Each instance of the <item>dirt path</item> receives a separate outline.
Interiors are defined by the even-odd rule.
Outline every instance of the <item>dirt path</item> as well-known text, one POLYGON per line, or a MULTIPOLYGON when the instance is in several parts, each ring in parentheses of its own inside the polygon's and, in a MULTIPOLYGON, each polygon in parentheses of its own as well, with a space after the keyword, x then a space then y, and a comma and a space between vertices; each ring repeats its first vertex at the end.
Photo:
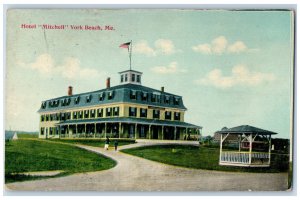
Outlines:
MULTIPOLYGON (((184 168, 171 166, 125 154, 121 152, 116 152, 112 150, 106 151, 102 148, 81 145, 77 145, 83 148, 98 153, 100 153, 117 161, 117 166, 111 169, 97 172, 84 173, 76 174, 65 177, 53 178, 41 180, 21 182, 6 184, 7 190, 28 191, 251 191, 278 191, 287 189, 287 173, 247 173, 225 172, 202 170, 184 168)), ((138 146, 144 146, 143 142, 121 147, 120 149, 130 148, 138 146)))

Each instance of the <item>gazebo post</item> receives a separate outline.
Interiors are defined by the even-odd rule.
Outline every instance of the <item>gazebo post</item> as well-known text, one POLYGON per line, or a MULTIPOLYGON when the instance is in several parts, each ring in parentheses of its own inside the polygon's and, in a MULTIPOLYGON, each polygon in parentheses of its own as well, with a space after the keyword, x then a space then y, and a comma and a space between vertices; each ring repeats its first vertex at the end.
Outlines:
POLYGON ((268 163, 270 166, 271 160, 271 134, 270 134, 268 139, 269 147, 269 153, 268 151, 269 159, 268 163))
POLYGON ((221 132, 220 145, 220 149, 219 162, 223 161, 221 160, 222 154, 222 150, 223 136, 222 138, 223 134, 221 132))
POLYGON ((249 139, 250 137, 249 144, 249 164, 251 164, 252 154, 252 133, 250 133, 249 139))

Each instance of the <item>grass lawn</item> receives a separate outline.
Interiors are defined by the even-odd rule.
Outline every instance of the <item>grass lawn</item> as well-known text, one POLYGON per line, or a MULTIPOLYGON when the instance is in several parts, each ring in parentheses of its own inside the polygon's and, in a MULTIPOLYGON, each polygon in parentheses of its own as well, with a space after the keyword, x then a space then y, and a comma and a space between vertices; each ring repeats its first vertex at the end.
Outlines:
MULTIPOLYGON (((105 139, 88 139, 82 138, 84 139, 48 139, 47 141, 61 142, 66 143, 75 144, 79 144, 91 146, 98 147, 104 147, 105 141, 105 139)), ((118 141, 118 146, 126 145, 135 143, 135 140, 131 139, 117 139, 118 141)), ((114 146, 114 143, 115 139, 111 138, 110 139, 110 147, 114 146)))
POLYGON ((24 133, 19 133, 17 134, 18 138, 24 139, 22 138, 38 138, 38 134, 34 134, 24 133))
POLYGON ((138 147, 140 148, 128 149, 122 150, 122 152, 130 154, 141 157, 147 159, 164 163, 172 165, 180 166, 190 168, 226 171, 253 172, 275 172, 288 171, 288 155, 287 158, 283 159, 274 154, 272 156, 272 163, 275 163, 269 168, 261 168, 239 167, 219 166, 218 162, 219 160, 219 148, 213 148, 199 147, 183 145, 156 145, 158 146, 138 147))
POLYGON ((17 140, 5 143, 5 183, 34 179, 40 178, 42 177, 36 177, 21 175, 14 175, 14 173, 37 171, 62 170, 64 171, 64 175, 81 172, 86 172, 103 170, 111 168, 115 166, 116 162, 108 158, 102 156, 98 154, 87 151, 73 146, 61 144, 45 142, 36 140, 17 140))

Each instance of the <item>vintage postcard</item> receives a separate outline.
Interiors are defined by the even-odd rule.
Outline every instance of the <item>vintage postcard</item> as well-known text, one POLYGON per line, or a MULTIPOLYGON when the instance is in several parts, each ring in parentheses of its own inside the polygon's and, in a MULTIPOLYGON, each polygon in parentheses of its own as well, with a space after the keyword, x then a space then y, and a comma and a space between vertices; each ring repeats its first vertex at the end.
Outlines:
POLYGON ((152 192, 252 191, 291 191, 293 187, 293 150, 294 32, 294 12, 290 10, 203 10, 181 9, 10 9, 7 11, 6 32, 5 103, 5 187, 7 192, 24 191, 43 191, 152 192))

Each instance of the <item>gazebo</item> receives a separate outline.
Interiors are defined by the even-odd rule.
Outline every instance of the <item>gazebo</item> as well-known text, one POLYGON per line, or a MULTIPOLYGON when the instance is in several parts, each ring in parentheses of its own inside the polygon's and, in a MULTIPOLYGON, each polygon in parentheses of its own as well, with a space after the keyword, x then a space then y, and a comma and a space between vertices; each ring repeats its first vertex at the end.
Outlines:
POLYGON ((219 165, 237 166, 258 167, 269 167, 271 159, 271 135, 277 134, 277 133, 265 130, 255 127, 247 125, 243 125, 227 129, 228 128, 224 128, 220 131, 215 132, 221 135, 220 142, 220 146, 219 165), (236 138, 237 141, 235 143, 231 140, 229 144, 226 140, 230 135, 236 136, 230 138, 236 138))

